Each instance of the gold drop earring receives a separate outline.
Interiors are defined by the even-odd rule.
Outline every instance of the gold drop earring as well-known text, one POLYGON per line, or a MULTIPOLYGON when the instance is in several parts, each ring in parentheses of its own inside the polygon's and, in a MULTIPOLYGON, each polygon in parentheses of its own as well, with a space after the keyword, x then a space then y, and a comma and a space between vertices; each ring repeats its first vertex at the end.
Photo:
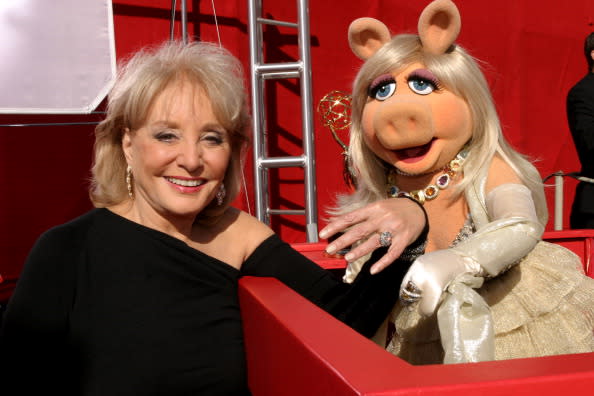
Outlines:
POLYGON ((126 171, 126 175, 125 179, 127 187, 128 192, 128 196, 132 199, 134 199, 134 197, 132 187, 132 170, 130 165, 128 165, 126 171))

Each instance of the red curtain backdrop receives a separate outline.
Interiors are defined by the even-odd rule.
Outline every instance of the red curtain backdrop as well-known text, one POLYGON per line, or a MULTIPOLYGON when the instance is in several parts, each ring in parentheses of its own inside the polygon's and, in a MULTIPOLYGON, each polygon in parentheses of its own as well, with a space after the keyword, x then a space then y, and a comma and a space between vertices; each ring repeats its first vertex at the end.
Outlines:
MULTIPOLYGON (((549 0, 501 0, 496 3, 484 0, 459 0, 455 2, 461 11, 462 27, 458 42, 480 61, 491 86, 506 136, 514 147, 534 159, 542 177, 557 171, 572 172, 580 168, 566 123, 565 98, 568 89, 587 72, 582 47, 584 37, 594 29, 594 2, 587 0, 564 2, 549 0)), ((93 140, 93 124, 101 115, 76 116, 2 115, 0 134, 0 273, 4 280, 0 287, 0 301, 5 298, 17 279, 29 249, 41 232, 81 214, 91 208, 87 192, 93 140), (33 122, 39 125, 23 127, 6 126, 33 122), (48 126, 45 123, 80 123, 48 126)), ((429 1, 375 0, 352 2, 326 0, 309 3, 314 107, 325 94, 333 90, 348 91, 361 62, 350 52, 346 39, 347 27, 354 18, 371 15, 387 24, 394 34, 404 32, 414 33, 420 12, 429 1)), ((244 62, 247 84, 249 84, 249 62, 247 0, 215 1, 213 10, 212 1, 188 1, 188 32, 195 39, 220 42, 244 62)), ((140 47, 168 39, 171 0, 114 0, 113 5, 117 56, 121 59, 140 47)), ((302 154, 299 86, 296 80, 268 82, 266 86, 270 155, 298 155, 302 154)), ((336 193, 347 191, 342 179, 341 149, 316 115, 315 130, 319 224, 323 227, 325 209, 333 203, 336 193)), ((295 209, 303 205, 303 172, 298 169, 281 169, 271 172, 273 208, 295 209)), ((283 27, 265 27, 265 54, 268 62, 293 61, 297 55, 297 35, 294 29, 283 27)), ((273 217, 272 227, 288 242, 306 241, 302 216, 273 217)), ((263 17, 292 22, 296 21, 296 0, 273 1, 264 0, 263 17)), ((253 211, 252 164, 249 152, 245 171, 247 192, 237 199, 236 206, 253 211)), ((568 211, 573 199, 574 180, 566 178, 564 200, 564 226, 568 228, 568 211)), ((548 229, 553 227, 553 187, 546 187, 551 217, 548 229)), ((174 34, 179 37, 181 32, 179 14, 174 34)))

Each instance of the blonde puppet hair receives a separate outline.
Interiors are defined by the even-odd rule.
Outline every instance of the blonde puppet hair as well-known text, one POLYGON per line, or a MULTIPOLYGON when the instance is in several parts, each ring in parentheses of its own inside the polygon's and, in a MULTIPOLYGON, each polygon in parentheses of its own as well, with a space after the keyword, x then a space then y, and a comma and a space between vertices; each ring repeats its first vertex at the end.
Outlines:
POLYGON ((465 100, 469 107, 473 123, 472 137, 469 144, 470 154, 463 167, 464 175, 456 190, 459 195, 476 182, 480 175, 486 173, 493 157, 497 153, 511 166, 531 192, 540 222, 545 225, 549 217, 540 174, 526 158, 511 147, 503 136, 499 120, 487 82, 475 59, 458 45, 454 44, 445 53, 437 54, 424 52, 419 36, 410 34, 402 34, 395 36, 364 63, 355 79, 352 96, 352 123, 350 131, 349 153, 356 175, 358 187, 353 195, 342 195, 338 197, 338 208, 329 212, 333 214, 341 214, 375 201, 386 198, 386 174, 391 165, 387 164, 377 157, 364 143, 361 121, 362 113, 368 97, 368 87, 377 76, 402 69, 415 62, 421 63, 436 76, 444 87, 465 100))

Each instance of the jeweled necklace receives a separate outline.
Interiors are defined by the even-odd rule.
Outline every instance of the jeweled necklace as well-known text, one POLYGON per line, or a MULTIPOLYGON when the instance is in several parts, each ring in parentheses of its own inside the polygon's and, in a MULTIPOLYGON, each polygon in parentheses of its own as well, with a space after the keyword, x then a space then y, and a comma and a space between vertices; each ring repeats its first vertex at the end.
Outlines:
POLYGON ((406 192, 399 189, 395 183, 396 170, 394 168, 390 170, 387 176, 387 193, 388 197, 408 196, 414 199, 421 204, 423 204, 428 200, 434 200, 439 194, 440 190, 443 190, 449 187, 451 181, 460 171, 465 160, 468 155, 468 150, 466 146, 441 170, 441 174, 437 178, 435 184, 431 184, 422 189, 406 192))

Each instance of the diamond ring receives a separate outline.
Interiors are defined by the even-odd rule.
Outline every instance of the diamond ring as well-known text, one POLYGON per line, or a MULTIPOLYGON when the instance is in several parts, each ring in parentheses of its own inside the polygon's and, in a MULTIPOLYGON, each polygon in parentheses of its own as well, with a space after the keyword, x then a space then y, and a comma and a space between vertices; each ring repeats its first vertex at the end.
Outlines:
POLYGON ((379 240, 380 246, 384 247, 388 247, 391 245, 392 241, 392 233, 388 231, 383 231, 385 232, 381 232, 379 236, 379 240))

